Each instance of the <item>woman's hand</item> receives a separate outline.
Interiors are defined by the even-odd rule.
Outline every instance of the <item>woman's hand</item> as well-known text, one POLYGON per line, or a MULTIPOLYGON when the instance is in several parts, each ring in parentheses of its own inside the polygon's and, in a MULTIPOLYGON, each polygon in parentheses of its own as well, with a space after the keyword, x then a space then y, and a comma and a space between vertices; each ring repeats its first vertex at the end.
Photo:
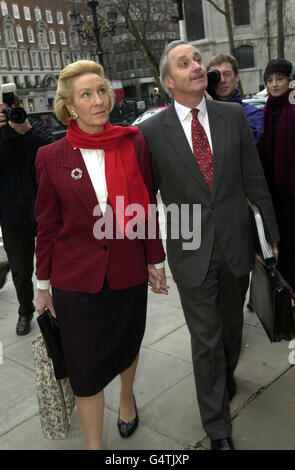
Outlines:
POLYGON ((162 268, 158 269, 152 264, 148 264, 149 281, 149 285, 152 287, 151 291, 155 293, 160 294, 168 295, 168 291, 169 287, 166 283, 165 268, 162 268))
POLYGON ((38 289, 37 294, 35 305, 37 313, 41 314, 47 309, 49 309, 53 317, 56 318, 56 316, 55 311, 53 306, 52 297, 48 289, 38 289))

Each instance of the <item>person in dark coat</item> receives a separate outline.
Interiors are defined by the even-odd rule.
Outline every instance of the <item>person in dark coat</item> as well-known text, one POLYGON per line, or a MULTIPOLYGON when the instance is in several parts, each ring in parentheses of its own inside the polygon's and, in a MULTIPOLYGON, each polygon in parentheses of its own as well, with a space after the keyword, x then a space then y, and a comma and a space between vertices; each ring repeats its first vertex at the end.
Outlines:
POLYGON ((213 86, 216 97, 218 101, 235 102, 241 104, 246 116, 254 138, 256 145, 257 145, 263 136, 264 128, 264 117, 263 110, 256 108, 256 107, 242 101, 242 97, 241 93, 237 87, 239 80, 238 64, 236 58, 229 54, 219 54, 210 59, 207 65, 207 71, 215 69, 221 73, 221 78, 218 84, 213 86))
POLYGON ((277 268, 294 290, 295 286, 295 110, 294 89, 290 88, 290 83, 292 79, 292 63, 283 57, 269 61, 264 73, 264 79, 269 96, 264 110, 265 120, 265 130, 264 137, 259 147, 259 152, 271 194, 280 232, 279 252, 277 268))
MULTIPOLYGON (((30 332, 30 325, 35 309, 33 302, 34 292, 32 280, 36 230, 36 224, 34 214, 34 208, 37 189, 37 184, 35 170, 35 159, 38 148, 54 141, 55 139, 45 125, 40 122, 28 118, 22 123, 18 124, 7 120, 4 110, 9 106, 4 101, 0 106, 0 220, 4 247, 9 262, 4 262, 1 266, 2 288, 5 282, 7 273, 10 267, 19 305, 18 312, 19 316, 16 329, 17 335, 24 335, 30 332)), ((15 94, 13 107, 17 104, 17 98, 15 94)))
POLYGON ((152 177, 149 151, 143 137, 135 127, 112 126, 108 119, 114 100, 112 90, 101 66, 93 61, 81 60, 66 66, 60 74, 55 102, 56 115, 68 128, 66 137, 55 143, 40 149, 37 156, 36 165, 39 186, 36 205, 36 217, 38 224, 37 244, 36 248, 38 289, 36 308, 39 314, 48 308, 59 324, 67 368, 79 413, 86 443, 88 449, 101 449, 104 406, 104 387, 119 374, 121 382, 119 419, 117 423, 121 437, 128 437, 136 430, 138 417, 133 388, 140 348, 145 328, 147 300, 147 283, 148 279, 155 293, 167 293, 163 262, 165 257, 156 220, 150 215, 157 228, 153 239, 145 229, 145 235, 139 238, 130 226, 131 221, 127 213, 134 205, 142 207, 137 220, 137 227, 141 226, 146 229, 149 221, 149 205, 152 200, 152 177), (49 290, 51 284, 52 297, 49 290))

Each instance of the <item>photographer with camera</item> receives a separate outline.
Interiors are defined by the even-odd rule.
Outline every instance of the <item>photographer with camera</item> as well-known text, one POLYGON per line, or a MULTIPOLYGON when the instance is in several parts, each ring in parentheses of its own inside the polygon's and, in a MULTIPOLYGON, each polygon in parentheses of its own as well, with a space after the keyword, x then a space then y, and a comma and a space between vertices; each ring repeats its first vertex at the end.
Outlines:
POLYGON ((29 119, 24 109, 18 106, 19 102, 18 98, 15 94, 16 88, 15 83, 0 84, 0 220, 4 247, 8 260, 0 265, 0 276, 4 279, 3 286, 10 266, 13 282, 15 287, 19 305, 18 311, 19 315, 16 330, 17 335, 24 335, 30 332, 30 325, 35 309, 33 302, 34 294, 32 279, 33 271, 33 262, 35 246, 36 226, 34 214, 34 209, 37 186, 35 171, 35 159, 37 151, 40 147, 53 142, 55 139, 45 125, 40 122, 29 119))
MULTIPOLYGON (((262 137, 264 132, 264 114, 262 110, 243 102, 241 93, 238 89, 239 77, 238 64, 236 58, 229 54, 219 54, 210 59, 207 65, 207 73, 211 74, 213 72, 219 71, 220 75, 219 79, 212 76, 213 80, 209 90, 207 90, 209 94, 214 100, 240 103, 243 108, 254 138, 256 145, 258 144, 262 137)), ((208 81, 210 85, 210 80, 208 80, 208 81)))

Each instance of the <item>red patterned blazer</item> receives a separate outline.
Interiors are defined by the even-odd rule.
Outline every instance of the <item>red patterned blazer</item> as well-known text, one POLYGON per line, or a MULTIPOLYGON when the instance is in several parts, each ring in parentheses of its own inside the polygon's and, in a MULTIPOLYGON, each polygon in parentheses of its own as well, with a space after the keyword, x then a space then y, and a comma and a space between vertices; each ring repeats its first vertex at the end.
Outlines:
MULTIPOLYGON (((36 250, 36 275, 39 280, 50 279, 52 286, 61 290, 81 292, 95 293, 100 291, 106 278, 111 289, 121 289, 135 286, 147 280, 147 264, 154 264, 162 262, 166 258, 160 238, 152 239, 96 239, 93 234, 93 227, 99 216, 93 216, 93 208, 99 204, 82 156, 79 149, 74 149, 67 139, 62 139, 39 149, 36 160, 37 177, 39 186, 35 209, 38 228, 36 250), (71 175, 72 171, 77 168, 82 170, 82 178, 74 179, 71 175)), ((152 181, 150 157, 144 138, 140 134, 130 137, 135 147, 140 170, 152 199, 152 181)))

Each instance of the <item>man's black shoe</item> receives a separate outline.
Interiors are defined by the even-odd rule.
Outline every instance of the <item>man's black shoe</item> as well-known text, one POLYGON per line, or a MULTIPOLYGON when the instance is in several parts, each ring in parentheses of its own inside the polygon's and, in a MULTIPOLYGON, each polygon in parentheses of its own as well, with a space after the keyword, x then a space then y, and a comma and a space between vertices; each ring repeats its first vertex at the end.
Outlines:
POLYGON ((21 336, 25 335, 29 333, 31 329, 30 325, 32 318, 33 320, 33 316, 32 314, 29 316, 19 315, 19 317, 16 328, 16 334, 20 336, 21 336))
POLYGON ((231 439, 230 437, 226 437, 228 438, 224 438, 215 440, 211 440, 211 450, 235 450, 231 439))
POLYGON ((6 261, 1 263, 0 264, 0 288, 1 290, 6 281, 7 275, 10 270, 10 267, 8 262, 6 261))

